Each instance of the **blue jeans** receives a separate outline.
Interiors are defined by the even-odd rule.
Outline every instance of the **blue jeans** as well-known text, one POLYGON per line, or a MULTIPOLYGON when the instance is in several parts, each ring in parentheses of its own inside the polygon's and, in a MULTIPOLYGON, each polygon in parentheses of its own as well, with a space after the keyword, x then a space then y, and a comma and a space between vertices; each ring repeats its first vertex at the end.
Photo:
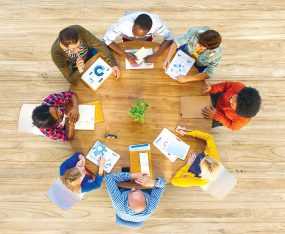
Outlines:
MULTIPOLYGON (((199 72, 200 73, 204 72, 207 67, 208 66, 198 66, 196 62, 195 62, 194 66, 196 67, 199 72)), ((187 48, 187 44, 185 44, 181 46, 176 50, 181 50, 187 54, 189 55, 188 49, 187 48)))

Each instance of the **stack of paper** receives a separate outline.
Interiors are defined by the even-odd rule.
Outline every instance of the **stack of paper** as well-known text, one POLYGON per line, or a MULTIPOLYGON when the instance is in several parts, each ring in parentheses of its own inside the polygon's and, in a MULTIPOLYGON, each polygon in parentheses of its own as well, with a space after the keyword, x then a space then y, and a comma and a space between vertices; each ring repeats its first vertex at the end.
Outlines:
POLYGON ((110 76, 112 72, 112 68, 101 58, 98 58, 84 73, 81 77, 82 80, 90 87, 95 91, 97 89, 98 89, 101 84, 110 76))
POLYGON ((75 127, 76 130, 94 130, 95 128, 95 105, 79 105, 79 120, 76 122, 75 127))
POLYGON ((142 47, 141 49, 134 49, 126 50, 127 53, 131 53, 135 55, 137 59, 136 62, 138 63, 134 65, 130 63, 127 59, 125 59, 126 69, 150 69, 154 68, 154 64, 152 63, 148 63, 144 62, 144 58, 148 56, 153 54, 153 50, 154 49, 150 48, 145 49, 147 48, 142 47))
POLYGON ((178 76, 183 76, 187 75, 187 74, 194 64, 195 63, 195 59, 194 59, 182 51, 183 50, 178 50, 174 57, 168 66, 166 70, 166 74, 170 76, 171 78, 176 80, 178 76))
POLYGON ((182 160, 184 160, 186 157, 190 148, 190 146, 188 145, 180 139, 174 134, 170 131, 168 129, 164 128, 157 138, 155 140, 153 143, 171 162, 173 162, 178 158, 182 160))
POLYGON ((101 158, 102 156, 105 160, 104 169, 107 173, 111 173, 110 172, 120 157, 120 155, 116 153, 109 148, 104 144, 99 141, 97 141, 88 153, 86 157, 89 160, 98 166, 101 158))

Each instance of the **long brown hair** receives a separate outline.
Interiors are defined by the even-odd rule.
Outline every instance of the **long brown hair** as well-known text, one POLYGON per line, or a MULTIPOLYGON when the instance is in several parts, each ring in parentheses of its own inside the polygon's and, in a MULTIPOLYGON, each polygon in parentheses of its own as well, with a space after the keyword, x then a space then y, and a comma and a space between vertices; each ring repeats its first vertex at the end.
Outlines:
POLYGON ((62 181, 64 185, 72 191, 75 191, 76 189, 76 188, 73 184, 73 182, 80 178, 82 175, 80 171, 79 172, 78 168, 74 167, 75 168, 72 168, 66 171, 64 175, 61 178, 62 181))
POLYGON ((215 160, 207 156, 206 156, 204 160, 201 163, 201 167, 205 169, 207 169, 208 172, 213 175, 214 174, 216 173, 218 168, 219 168, 220 164, 215 160))

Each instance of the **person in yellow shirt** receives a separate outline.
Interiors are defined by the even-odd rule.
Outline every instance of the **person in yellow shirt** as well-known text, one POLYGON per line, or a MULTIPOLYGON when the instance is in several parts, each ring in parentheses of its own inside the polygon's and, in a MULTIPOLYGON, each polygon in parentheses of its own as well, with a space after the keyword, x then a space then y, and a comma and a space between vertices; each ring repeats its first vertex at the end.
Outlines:
POLYGON ((181 187, 202 186, 206 185, 210 179, 215 178, 215 174, 221 166, 220 160, 220 156, 217 149, 213 136, 207 133, 197 130, 190 131, 185 128, 179 126, 176 128, 176 132, 183 136, 185 135, 200 139, 206 141, 206 146, 204 152, 200 153, 196 153, 190 152, 190 154, 187 163, 183 167, 179 169, 171 180, 171 184, 175 186, 181 187))

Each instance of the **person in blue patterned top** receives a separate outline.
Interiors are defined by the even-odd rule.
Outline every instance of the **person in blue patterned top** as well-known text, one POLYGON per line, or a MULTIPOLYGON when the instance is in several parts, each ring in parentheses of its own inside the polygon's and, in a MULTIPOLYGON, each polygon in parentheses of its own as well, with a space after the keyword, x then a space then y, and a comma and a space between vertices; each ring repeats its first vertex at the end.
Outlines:
POLYGON ((181 83, 191 82, 196 81, 203 80, 209 78, 213 74, 221 60, 222 54, 222 50, 221 45, 222 39, 220 35, 216 30, 212 30, 208 27, 193 27, 188 30, 188 32, 180 36, 176 37, 173 43, 170 48, 167 56, 165 60, 163 65, 164 69, 166 69, 177 50, 181 50, 186 53, 193 57, 196 61, 194 66, 198 69, 199 73, 195 75, 189 74, 185 76, 181 76, 177 77, 177 81, 181 83))
POLYGON ((143 226, 144 221, 152 214, 157 207, 161 197, 164 191, 165 185, 165 181, 160 177, 155 180, 148 176, 140 173, 132 173, 123 172, 119 173, 113 173, 105 175, 106 188, 109 195, 112 201, 112 205, 116 211, 116 223, 120 225, 136 228, 143 226), (138 184, 150 189, 143 190, 132 188, 134 189, 123 189, 118 187, 118 183, 126 181, 131 181, 129 180, 134 180, 138 184))

